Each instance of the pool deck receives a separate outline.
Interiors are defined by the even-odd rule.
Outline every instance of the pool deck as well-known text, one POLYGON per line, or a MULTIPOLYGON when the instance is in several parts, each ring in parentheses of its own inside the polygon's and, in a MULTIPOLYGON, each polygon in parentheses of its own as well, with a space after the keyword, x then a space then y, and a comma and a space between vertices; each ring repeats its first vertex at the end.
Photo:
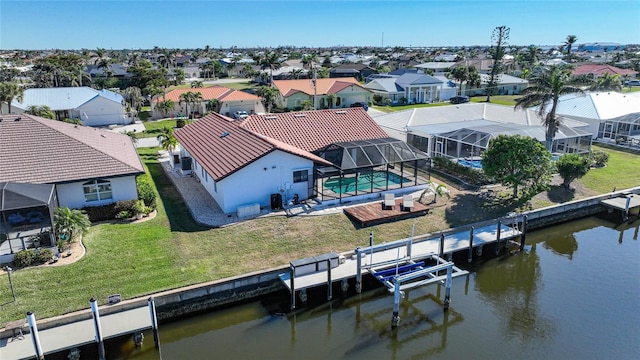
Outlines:
POLYGON ((361 227, 365 227, 377 224, 425 215, 429 212, 429 208, 417 201, 414 201, 414 207, 409 210, 402 209, 402 198, 396 198, 394 207, 390 209, 385 209, 383 205, 383 201, 378 201, 358 206, 349 207, 344 209, 344 213, 358 223, 361 227))

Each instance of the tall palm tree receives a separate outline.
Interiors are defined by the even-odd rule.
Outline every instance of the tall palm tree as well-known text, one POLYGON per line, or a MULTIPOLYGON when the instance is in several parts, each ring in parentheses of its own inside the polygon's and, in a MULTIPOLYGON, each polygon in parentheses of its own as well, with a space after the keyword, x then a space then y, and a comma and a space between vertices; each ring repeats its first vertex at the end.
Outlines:
POLYGON ((203 81, 201 81, 195 80, 197 81, 192 81, 190 87, 193 88, 202 88, 204 85, 203 81))
POLYGON ((175 137, 173 128, 167 126, 163 128, 162 133, 158 135, 157 140, 159 141, 162 148, 172 153, 176 147, 178 143, 175 137))
POLYGON ((273 70, 278 70, 281 66, 281 64, 279 60, 279 55, 275 52, 273 52, 269 54, 266 54, 264 58, 261 60, 260 65, 262 70, 264 70, 268 69, 270 73, 270 85, 273 86, 273 70))
POLYGON ((0 106, 2 102, 7 104, 9 115, 11 112, 11 103, 14 99, 18 99, 18 101, 22 101, 23 91, 22 87, 16 83, 12 82, 0 82, 0 106))
POLYGON ((462 95, 462 88, 463 84, 468 78, 468 68, 463 66, 459 66, 454 68, 453 68, 450 73, 451 77, 455 80, 459 82, 460 85, 459 88, 460 95, 462 95))
POLYGON ((564 44, 566 46, 567 50, 567 54, 568 62, 570 62, 572 61, 571 52, 573 44, 576 43, 577 39, 577 36, 575 35, 568 35, 564 44))
POLYGON ((258 92, 258 94, 262 99, 263 104, 266 106, 268 114, 269 113, 270 113, 272 108, 275 104, 277 96, 279 92, 278 92, 277 88, 274 87, 262 86, 258 92))
POLYGON ((528 79, 530 86, 523 90, 523 96, 517 100, 514 109, 525 109, 534 106, 538 107, 537 111, 539 115, 543 120, 543 124, 546 128, 545 137, 546 147, 551 152, 553 140, 558 129, 561 124, 561 120, 556 116, 556 112, 560 96, 568 94, 579 94, 583 95, 584 91, 577 87, 571 85, 571 74, 569 68, 561 66, 550 66, 541 73, 528 79))
POLYGON ((54 213, 54 228, 59 239, 65 242, 72 242, 77 234, 86 234, 91 225, 91 223, 85 211, 76 209, 70 209, 67 207, 58 207, 54 213))
POLYGON ((158 102, 155 107, 158 111, 166 117, 170 114, 169 113, 173 111, 175 107, 175 103, 174 101, 170 99, 166 99, 166 100, 158 102))

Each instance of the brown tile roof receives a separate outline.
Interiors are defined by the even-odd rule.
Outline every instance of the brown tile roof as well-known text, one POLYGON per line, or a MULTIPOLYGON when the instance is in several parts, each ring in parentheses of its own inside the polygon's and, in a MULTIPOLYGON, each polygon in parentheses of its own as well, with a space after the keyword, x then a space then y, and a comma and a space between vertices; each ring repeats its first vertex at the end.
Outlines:
POLYGON ((181 144, 201 165, 215 181, 219 181, 239 170, 262 157, 277 149, 310 159, 310 160, 327 164, 324 159, 292 146, 254 133, 240 126, 228 118, 215 113, 210 114, 180 129, 176 130, 175 135, 181 144))
POLYGON ((339 142, 384 138, 388 136, 362 108, 347 108, 345 109, 335 109, 260 115, 252 115, 240 122, 241 126, 256 133, 261 134, 310 152, 320 149, 332 143, 339 142))
MULTIPOLYGON (((358 80, 352 77, 345 78, 326 78, 316 79, 316 94, 319 95, 331 94, 341 90, 350 85, 356 85, 359 87, 363 87, 359 84, 358 80)), ((273 83, 284 97, 288 97, 297 92, 302 92, 309 95, 314 95, 314 89, 312 85, 312 81, 308 79, 301 79, 299 80, 274 80, 273 83)))
POLYGON ((18 115, 0 115, 0 181, 35 183, 58 183, 143 173, 144 169, 130 138, 126 135, 104 130, 71 124, 24 114, 18 115))
MULTIPOLYGON (((189 92, 199 92, 202 94, 204 101, 208 100, 217 99, 221 101, 250 100, 259 100, 258 96, 241 91, 236 90, 221 86, 211 86, 213 87, 199 88, 190 88, 174 89, 165 94, 164 99, 169 99, 179 103, 181 94, 189 92)), ((163 97, 160 96, 154 99, 154 102, 163 101, 163 97)))
POLYGON ((584 64, 586 65, 581 65, 576 68, 573 73, 574 76, 580 75, 591 74, 598 76, 602 75, 606 73, 612 75, 619 75, 623 76, 628 75, 634 75, 638 73, 634 70, 618 68, 610 65, 604 64, 584 64))

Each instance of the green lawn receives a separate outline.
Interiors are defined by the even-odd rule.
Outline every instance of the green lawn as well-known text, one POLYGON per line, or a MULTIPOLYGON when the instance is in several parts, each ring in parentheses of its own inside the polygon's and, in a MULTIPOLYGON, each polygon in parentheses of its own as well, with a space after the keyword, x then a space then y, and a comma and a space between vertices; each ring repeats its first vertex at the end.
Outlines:
MULTIPOLYGON (((514 106, 517 99, 521 97, 521 95, 497 95, 495 96, 491 96, 491 102, 489 103, 509 106, 514 106)), ((471 98, 471 102, 479 103, 486 102, 486 96, 476 96, 471 98)))
POLYGON ((420 104, 398 105, 393 105, 383 106, 373 105, 372 108, 388 113, 393 112, 401 111, 409 109, 418 108, 428 107, 445 106, 452 105, 448 102, 439 102, 441 103, 424 104, 420 104))
MULTIPOLYGON (((89 298, 94 297, 104 304, 109 294, 120 293, 125 298, 144 296, 155 292, 288 264, 291 260, 333 251, 341 252, 367 245, 370 230, 375 234, 376 243, 395 240, 410 236, 413 224, 417 235, 495 217, 500 210, 491 204, 478 208, 479 198, 471 194, 451 201, 453 206, 449 208, 435 208, 428 216, 358 229, 352 223, 343 213, 314 217, 270 217, 243 222, 225 228, 211 229, 194 222, 180 196, 157 162, 156 155, 159 148, 139 149, 141 158, 159 194, 158 213, 154 219, 137 224, 105 223, 93 225, 84 240, 87 250, 86 255, 75 263, 65 266, 18 269, 12 275, 17 301, 12 303, 6 275, 0 276, 0 324, 23 317, 27 311, 33 311, 38 318, 50 317, 89 307, 89 298), (483 209, 468 217, 469 209, 483 209)), ((613 150, 605 149, 610 155, 609 167, 591 170, 582 180, 585 185, 599 192, 610 192, 615 185, 619 188, 637 186, 640 156, 613 150)))
POLYGON ((163 127, 176 127, 176 119, 166 119, 164 120, 147 121, 143 123, 145 127, 145 131, 141 135, 141 137, 157 137, 162 131, 163 127))
POLYGON ((607 152, 610 156, 608 164, 605 168, 590 170, 580 181, 587 187, 599 193, 604 193, 612 191, 614 187, 618 189, 630 188, 631 187, 640 186, 640 154, 636 154, 625 152, 610 148, 606 148, 594 145, 592 150, 601 150, 607 152))

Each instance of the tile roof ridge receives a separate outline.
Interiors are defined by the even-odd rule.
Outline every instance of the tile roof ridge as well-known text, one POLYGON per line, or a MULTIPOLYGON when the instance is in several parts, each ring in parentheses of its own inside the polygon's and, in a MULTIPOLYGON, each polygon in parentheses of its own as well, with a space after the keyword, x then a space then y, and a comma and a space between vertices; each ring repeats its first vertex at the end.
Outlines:
MULTIPOLYGON (((237 90, 229 88, 227 88, 228 90, 223 93, 216 99, 221 100, 237 91, 237 90)), ((221 85, 220 87, 222 87, 221 85)))

